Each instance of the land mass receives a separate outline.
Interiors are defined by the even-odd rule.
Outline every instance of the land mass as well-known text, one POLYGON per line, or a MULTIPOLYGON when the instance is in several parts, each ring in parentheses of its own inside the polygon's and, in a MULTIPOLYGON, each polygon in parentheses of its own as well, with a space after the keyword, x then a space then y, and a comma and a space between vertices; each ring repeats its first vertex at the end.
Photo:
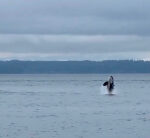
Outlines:
POLYGON ((150 61, 145 61, 139 60, 141 61, 125 60, 115 60, 95 61, 23 61, 14 60, 10 61, 0 61, 0 74, 39 74, 66 73, 150 73, 150 61))

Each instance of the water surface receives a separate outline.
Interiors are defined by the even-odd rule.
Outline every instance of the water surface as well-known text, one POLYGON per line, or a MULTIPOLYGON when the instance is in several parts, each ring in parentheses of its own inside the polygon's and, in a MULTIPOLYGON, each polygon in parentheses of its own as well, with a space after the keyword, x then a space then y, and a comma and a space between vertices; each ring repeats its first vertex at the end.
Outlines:
POLYGON ((150 74, 117 74, 113 75, 115 80, 115 95, 111 96, 107 95, 105 89, 101 86, 105 80, 109 78, 109 74, 58 74, 48 75, 0 75, 0 138, 148 138, 150 135, 150 94, 149 90, 150 86, 150 74))

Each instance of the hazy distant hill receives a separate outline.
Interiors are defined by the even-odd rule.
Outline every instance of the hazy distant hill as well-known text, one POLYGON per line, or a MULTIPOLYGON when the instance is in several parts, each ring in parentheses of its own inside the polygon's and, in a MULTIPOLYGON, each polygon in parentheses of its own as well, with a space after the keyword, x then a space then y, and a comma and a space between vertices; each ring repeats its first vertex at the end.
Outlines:
POLYGON ((27 74, 34 73, 32 74, 41 73, 150 73, 150 62, 148 61, 140 61, 124 60, 114 61, 116 60, 109 61, 111 60, 98 62, 94 61, 21 61, 13 60, 11 61, 0 61, 0 74, 27 74))

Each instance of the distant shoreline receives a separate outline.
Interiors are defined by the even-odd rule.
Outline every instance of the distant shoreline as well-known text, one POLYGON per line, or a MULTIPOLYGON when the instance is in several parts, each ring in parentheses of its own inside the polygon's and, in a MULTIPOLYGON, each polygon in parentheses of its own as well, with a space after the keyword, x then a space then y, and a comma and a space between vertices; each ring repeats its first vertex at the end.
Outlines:
POLYGON ((115 74, 128 74, 135 73, 133 74, 146 73, 150 73, 150 61, 146 61, 138 60, 140 61, 128 60, 115 60, 95 61, 26 61, 12 60, 10 61, 0 61, 0 74, 110 74, 108 73, 115 74))

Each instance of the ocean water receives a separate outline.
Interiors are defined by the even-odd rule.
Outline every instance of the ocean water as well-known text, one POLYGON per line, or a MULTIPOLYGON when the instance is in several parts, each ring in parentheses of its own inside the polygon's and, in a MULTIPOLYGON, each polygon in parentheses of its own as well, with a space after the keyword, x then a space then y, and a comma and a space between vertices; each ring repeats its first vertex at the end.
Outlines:
POLYGON ((150 136, 150 74, 66 74, 38 75, 0 75, 0 138, 149 138, 150 136), (103 82, 108 79, 109 75, 113 75, 115 80, 115 86, 114 95, 108 95, 105 87, 102 86, 103 82))

